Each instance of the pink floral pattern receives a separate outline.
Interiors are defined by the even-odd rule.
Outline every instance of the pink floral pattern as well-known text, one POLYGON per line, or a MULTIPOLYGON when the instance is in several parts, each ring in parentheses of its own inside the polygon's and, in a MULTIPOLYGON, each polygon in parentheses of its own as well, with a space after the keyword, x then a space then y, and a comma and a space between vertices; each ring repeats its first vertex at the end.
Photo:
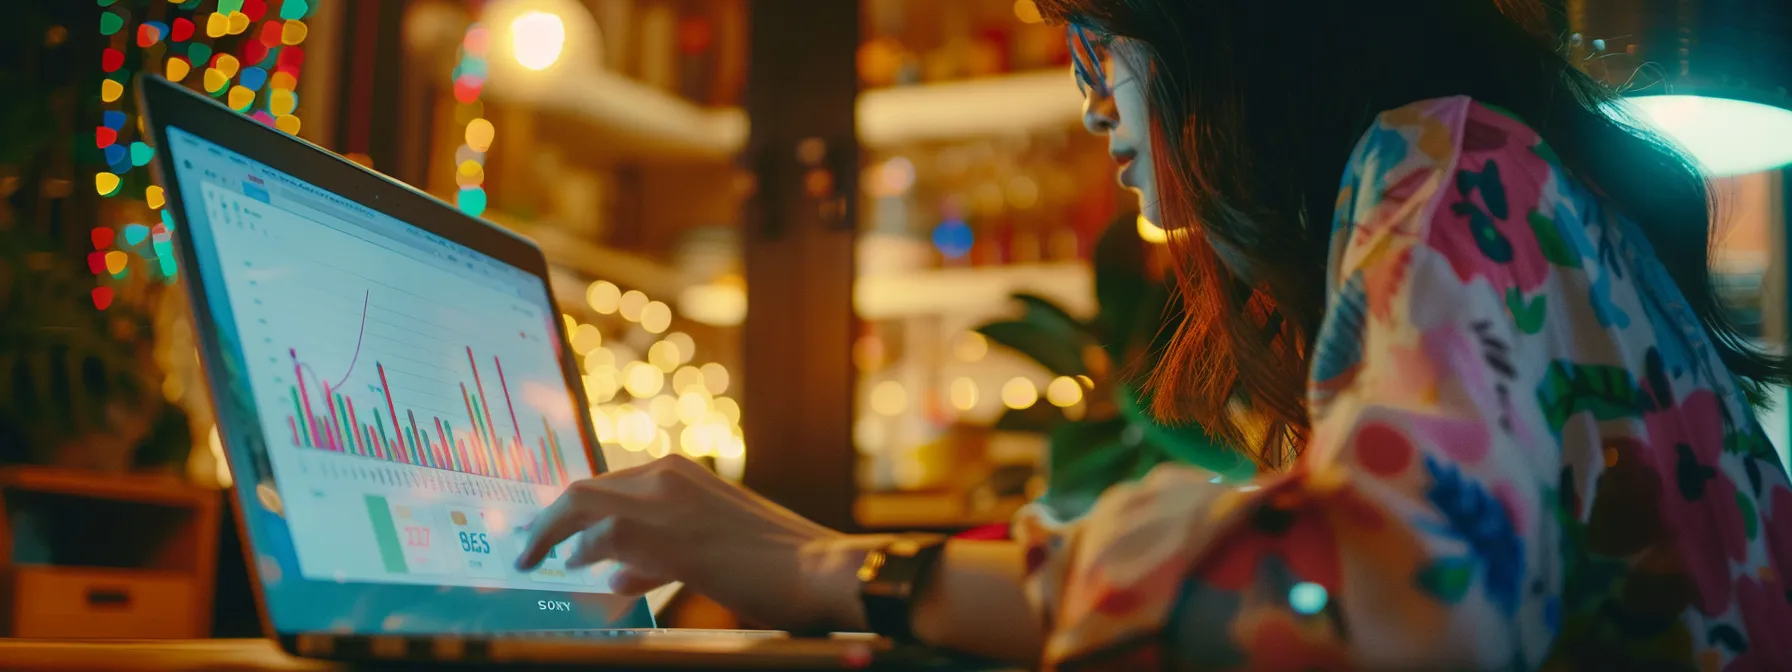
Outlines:
POLYGON ((1330 268, 1331 304, 1316 347, 1308 401, 1315 431, 1296 467, 1243 488, 1211 483, 1207 473, 1165 464, 1141 483, 1113 489, 1085 519, 1064 524, 1032 508, 1015 521, 1014 537, 1028 546, 1029 591, 1049 632, 1045 662, 1054 669, 1136 669, 1140 666, 1213 669, 1603 669, 1792 670, 1792 486, 1754 416, 1637 228, 1610 212, 1586 185, 1570 180, 1535 130, 1500 110, 1461 97, 1423 101, 1384 113, 1359 143, 1340 187, 1330 268))

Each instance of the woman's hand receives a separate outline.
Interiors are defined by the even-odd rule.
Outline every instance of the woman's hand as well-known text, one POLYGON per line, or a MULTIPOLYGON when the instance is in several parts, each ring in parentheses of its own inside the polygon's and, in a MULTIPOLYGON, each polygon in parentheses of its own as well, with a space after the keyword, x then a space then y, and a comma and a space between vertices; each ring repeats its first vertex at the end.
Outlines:
POLYGON ((534 521, 529 545, 516 564, 524 570, 537 566, 553 546, 576 534, 580 537, 567 565, 574 569, 610 559, 622 566, 612 578, 612 590, 622 594, 640 594, 678 580, 760 626, 788 629, 825 628, 847 630, 864 628, 855 574, 866 551, 882 542, 872 537, 856 537, 829 530, 759 496, 725 481, 689 459, 676 456, 574 483, 534 521))

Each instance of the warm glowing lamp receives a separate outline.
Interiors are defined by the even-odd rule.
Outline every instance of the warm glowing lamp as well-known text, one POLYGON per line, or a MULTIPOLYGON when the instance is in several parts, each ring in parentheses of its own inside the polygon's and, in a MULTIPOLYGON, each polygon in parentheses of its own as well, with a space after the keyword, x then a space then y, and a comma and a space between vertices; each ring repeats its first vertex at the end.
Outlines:
POLYGON ((491 63, 493 67, 514 67, 522 75, 563 70, 575 75, 596 70, 602 63, 602 42, 598 27, 590 13, 578 0, 496 0, 487 5, 479 21, 493 30, 491 63))

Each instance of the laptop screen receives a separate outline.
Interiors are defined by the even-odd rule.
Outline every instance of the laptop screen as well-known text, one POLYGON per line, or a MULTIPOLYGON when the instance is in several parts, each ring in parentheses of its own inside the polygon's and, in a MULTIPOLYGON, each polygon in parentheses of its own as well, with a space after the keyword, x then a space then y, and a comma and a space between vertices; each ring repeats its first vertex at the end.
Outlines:
MULTIPOLYGON (((259 451, 231 463, 278 530, 251 530, 267 590, 297 586, 465 587, 467 597, 507 588, 547 595, 520 602, 516 611, 534 618, 498 619, 471 629, 592 626, 553 618, 539 604, 570 605, 558 595, 608 592, 604 565, 576 572, 563 566, 570 542, 531 573, 513 569, 529 520, 571 482, 596 473, 583 447, 575 398, 562 371, 558 315, 540 277, 307 183, 172 126, 167 131, 171 160, 219 331, 230 335, 242 370, 230 372, 259 422, 259 451), (243 474, 245 463, 267 473, 243 474), (280 565, 270 583, 267 563, 280 565)), ((410 630, 319 613, 293 625, 307 629, 410 630)), ((303 613, 268 595, 275 612, 303 613)), ((442 631, 454 615, 419 629, 442 631)))

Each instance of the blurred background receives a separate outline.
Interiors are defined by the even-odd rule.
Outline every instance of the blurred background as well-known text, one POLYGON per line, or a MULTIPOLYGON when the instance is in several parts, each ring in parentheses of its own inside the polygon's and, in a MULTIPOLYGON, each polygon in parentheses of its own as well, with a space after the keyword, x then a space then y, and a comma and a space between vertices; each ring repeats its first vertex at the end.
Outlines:
MULTIPOLYGON (((8 4, 0 76, 0 462, 170 473, 208 488, 228 483, 168 245, 169 235, 130 90, 135 73, 161 73, 257 118, 541 242, 553 267, 553 288, 583 367, 597 435, 612 469, 682 452, 810 517, 838 527, 960 530, 1001 521, 1048 490, 1048 459, 1062 452, 1066 426, 1101 433, 1093 442, 1123 451, 1182 442, 1112 402, 1126 347, 1100 359, 1065 324, 1093 325, 1148 340, 1166 318, 1161 299, 1116 305, 1117 287, 1162 293, 1161 230, 1138 217, 1132 196, 1117 189, 1103 140, 1085 133, 1062 28, 1043 24, 1028 0, 72 0, 8 4)), ((1551 4, 1565 42, 1591 72, 1634 93, 1640 116, 1673 135, 1718 175, 1721 222, 1714 261, 1735 317, 1772 348, 1786 340, 1787 163, 1792 161, 1786 70, 1792 59, 1789 12, 1770 3, 1576 0, 1551 4)), ((1762 417, 1782 454, 1790 431, 1783 403, 1762 417)), ((1104 462, 1098 478, 1124 478, 1134 467, 1104 462)))

